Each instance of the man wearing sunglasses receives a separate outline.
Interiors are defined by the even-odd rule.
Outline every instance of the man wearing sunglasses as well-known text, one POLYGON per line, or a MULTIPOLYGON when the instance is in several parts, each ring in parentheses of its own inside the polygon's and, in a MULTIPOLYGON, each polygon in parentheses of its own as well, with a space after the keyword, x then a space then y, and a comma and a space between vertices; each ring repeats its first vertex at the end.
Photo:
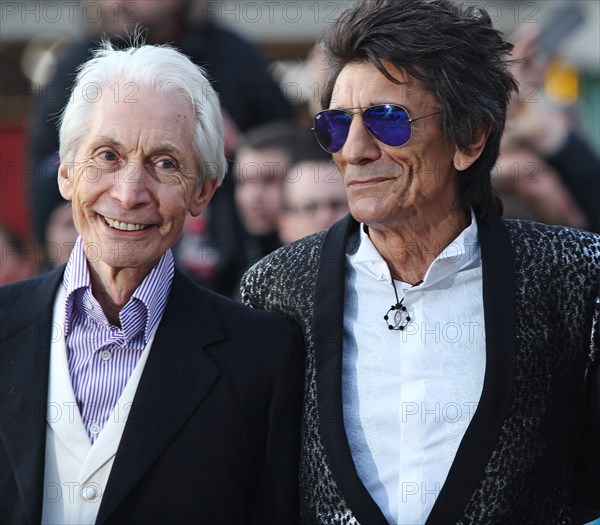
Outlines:
POLYGON ((600 237, 575 230, 501 219, 501 205, 491 188, 490 174, 497 157, 509 99, 518 87, 509 71, 509 46, 483 10, 444 0, 366 0, 347 10, 325 34, 322 45, 331 67, 314 127, 320 145, 331 153, 343 177, 351 214, 328 230, 283 247, 250 270, 243 281, 242 296, 247 304, 287 315, 303 327, 307 349, 301 485, 302 516, 307 524, 434 524, 581 523, 600 514, 600 429, 598 409, 600 322, 599 277, 600 237))

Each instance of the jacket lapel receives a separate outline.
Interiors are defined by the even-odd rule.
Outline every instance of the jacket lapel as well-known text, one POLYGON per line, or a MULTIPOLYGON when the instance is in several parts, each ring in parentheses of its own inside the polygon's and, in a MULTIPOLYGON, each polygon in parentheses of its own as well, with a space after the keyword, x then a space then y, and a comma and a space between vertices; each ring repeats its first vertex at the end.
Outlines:
POLYGON ((459 522, 468 504, 483 477, 486 465, 498 440, 502 425, 509 408, 515 368, 516 352, 515 319, 515 280, 513 251, 507 229, 502 220, 498 219, 490 223, 478 223, 479 235, 482 256, 483 296, 486 342, 486 367, 482 395, 472 420, 462 440, 446 480, 425 525, 440 525, 459 522))
POLYGON ((0 384, 0 405, 2 413, 2 423, 0 427, 0 436, 21 497, 30 524, 39 523, 41 519, 45 444, 50 345, 51 338, 63 335, 53 332, 52 315, 55 292, 61 281, 64 266, 30 283, 14 299, 13 304, 5 305, 1 321, 0 384))
POLYGON ((107 519, 169 443, 206 394, 219 375, 219 370, 211 359, 203 352, 203 347, 224 338, 220 324, 208 301, 195 284, 176 271, 169 299, 138 386, 111 472, 96 523, 101 523, 107 519))
POLYGON ((345 251, 347 239, 352 232, 357 230, 358 223, 348 216, 331 228, 326 235, 321 249, 315 296, 314 324, 317 396, 320 431, 327 458, 335 481, 357 520, 361 523, 372 525, 388 525, 385 517, 362 483, 355 469, 343 423, 342 386, 343 318, 345 275, 345 251))
MULTIPOLYGON (((510 403, 515 364, 515 289, 513 252, 508 233, 503 221, 499 219, 491 223, 478 223, 482 256, 483 296, 486 342, 486 369, 482 394, 478 407, 462 440, 447 478, 427 521, 427 525, 444 525, 458 522, 480 481, 497 440, 510 403)), ((323 242, 316 286, 314 322, 317 392, 320 430, 325 450, 336 482, 358 522, 376 525, 386 525, 387 521, 357 475, 344 428, 341 379, 342 369, 344 288, 345 248, 349 236, 359 225, 349 215, 330 229, 323 242)))

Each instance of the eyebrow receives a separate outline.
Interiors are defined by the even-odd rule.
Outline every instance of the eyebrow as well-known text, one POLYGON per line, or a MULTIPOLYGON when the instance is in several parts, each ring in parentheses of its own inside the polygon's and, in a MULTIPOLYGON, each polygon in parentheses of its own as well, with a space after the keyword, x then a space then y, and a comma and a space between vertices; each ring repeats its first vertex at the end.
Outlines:
POLYGON ((168 144, 158 146, 157 148, 151 150, 151 155, 170 155, 176 157, 180 157, 182 154, 182 150, 174 145, 168 144))
MULTIPOLYGON (((151 149, 148 155, 170 155, 178 158, 182 156, 183 150, 173 144, 165 143, 151 149)), ((101 136, 92 142, 90 150, 94 150, 99 147, 104 146, 109 146, 119 150, 124 150, 125 146, 120 142, 108 136, 101 136)))
POLYGON ((118 141, 107 136, 100 136, 92 142, 90 146, 90 150, 94 150, 99 147, 107 145, 112 147, 116 149, 124 149, 123 144, 118 141))

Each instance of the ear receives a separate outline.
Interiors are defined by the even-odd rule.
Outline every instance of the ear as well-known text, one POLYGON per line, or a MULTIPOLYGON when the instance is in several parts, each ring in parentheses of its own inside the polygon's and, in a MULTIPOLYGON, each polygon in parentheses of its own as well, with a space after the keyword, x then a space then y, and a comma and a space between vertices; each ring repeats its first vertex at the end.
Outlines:
POLYGON ((457 171, 463 171, 467 169, 480 157, 489 136, 489 131, 481 132, 477 135, 468 152, 457 148, 455 152, 453 164, 457 171))
POLYGON ((206 208, 214 194, 218 186, 216 179, 206 178, 201 185, 199 185, 194 189, 194 193, 191 200, 189 210, 191 215, 195 217, 201 214, 206 208))
MULTIPOLYGON (((71 201, 73 192, 73 172, 70 173, 69 167, 65 163, 61 163, 59 167, 58 174, 58 180, 59 190, 62 196, 66 200, 71 201)), ((72 165, 70 169, 73 169, 72 165)))

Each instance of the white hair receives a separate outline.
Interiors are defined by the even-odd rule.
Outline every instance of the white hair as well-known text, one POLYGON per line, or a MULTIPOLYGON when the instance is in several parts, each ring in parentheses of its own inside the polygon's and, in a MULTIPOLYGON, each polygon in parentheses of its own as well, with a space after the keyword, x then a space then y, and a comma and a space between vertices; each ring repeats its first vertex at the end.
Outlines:
POLYGON ((197 159, 199 184, 208 177, 221 183, 227 168, 224 150, 223 124, 218 96, 207 79, 204 70, 171 46, 141 45, 118 50, 108 41, 104 41, 98 49, 93 52, 93 57, 79 68, 72 94, 60 118, 59 141, 61 162, 72 162, 81 141, 89 129, 92 109, 101 96, 121 97, 124 101, 129 95, 134 101, 136 86, 143 85, 172 96, 183 96, 192 103, 195 115, 193 143, 197 159))

